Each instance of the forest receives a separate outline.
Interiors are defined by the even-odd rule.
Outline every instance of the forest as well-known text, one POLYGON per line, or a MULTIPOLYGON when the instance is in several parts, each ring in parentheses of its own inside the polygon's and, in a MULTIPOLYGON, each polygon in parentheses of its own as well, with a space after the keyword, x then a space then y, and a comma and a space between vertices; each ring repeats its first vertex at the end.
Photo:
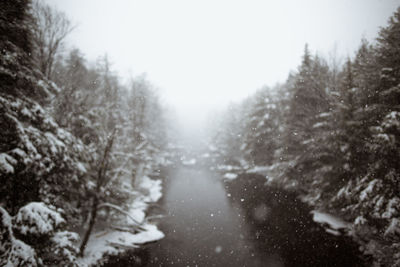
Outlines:
POLYGON ((267 184, 297 192, 306 203, 321 210, 326 210, 343 218, 352 223, 351 236, 360 243, 364 253, 371 255, 383 266, 397 266, 400 262, 400 163, 400 9, 398 9, 389 20, 387 25, 381 29, 375 41, 371 43, 364 39, 353 57, 347 58, 343 64, 335 57, 326 59, 310 51, 309 46, 305 45, 303 56, 297 71, 291 72, 285 83, 262 88, 241 103, 231 104, 222 116, 211 123, 214 133, 210 141, 219 161, 228 165, 238 166, 248 172, 260 172, 266 176, 267 184))
MULTIPOLYGON (((289 73, 287 81, 271 87, 265 86, 243 101, 231 104, 223 113, 213 115, 207 129, 210 133, 201 150, 187 149, 170 136, 172 122, 155 86, 144 75, 134 76, 127 82, 115 72, 107 55, 100 55, 95 62, 89 61, 79 49, 65 47, 66 37, 76 28, 65 14, 37 0, 2 0, 0 7, 0 266, 129 266, 115 264, 126 256, 131 266, 164 266, 156 261, 166 248, 180 242, 168 239, 178 229, 168 220, 186 208, 188 214, 202 205, 209 207, 226 201, 225 192, 234 207, 240 206, 237 218, 244 214, 244 221, 253 227, 247 234, 252 235, 261 254, 267 254, 264 244, 274 241, 259 221, 273 220, 266 205, 278 205, 281 201, 296 208, 277 214, 275 231, 281 235, 291 233, 293 240, 307 238, 298 232, 285 227, 293 222, 313 225, 310 213, 304 217, 293 203, 305 208, 328 213, 347 222, 345 229, 333 233, 350 239, 373 266, 400 266, 400 8, 395 11, 374 41, 361 40, 358 50, 344 61, 337 57, 325 58, 306 45, 298 69, 289 73), (165 193, 178 197, 184 193, 180 186, 193 190, 204 187, 193 210, 180 199, 169 200, 165 193), (202 174, 193 168, 208 170, 203 175, 211 177, 218 173, 224 198, 202 198, 204 192, 220 189, 214 182, 201 184, 202 174), (136 255, 144 247, 149 258, 146 262, 136 255), (245 198, 264 203, 253 208, 245 198), (178 189, 170 191, 174 180, 179 182, 178 189), (151 212, 158 208, 166 214, 151 212), (247 221, 256 213, 256 221, 247 221), (253 186, 258 193, 252 194, 253 186)), ((279 248, 279 261, 273 257, 269 266, 331 266, 317 259, 280 259, 291 252, 292 247, 283 246, 287 251, 279 248)), ((234 262, 219 242, 211 246, 212 255, 234 262)), ((207 220, 224 217, 220 210, 207 211, 207 220)), ((238 248, 245 263, 254 248, 238 248)), ((179 218, 179 227, 195 231, 190 222, 179 218)), ((197 220, 194 225, 200 228, 209 222, 197 220)), ((328 239, 325 232, 320 237, 326 244, 328 239)), ((179 258, 174 263, 190 264, 179 258)), ((185 231, 180 238, 192 238, 185 231)), ((175 264, 165 260, 165 267, 175 264)), ((222 207, 232 213, 230 205, 222 207)), ((212 266, 206 260, 201 266, 212 266)), ((231 266, 244 266, 239 261, 231 266)))
MULTIPOLYGON (((87 62, 83 54, 76 48, 61 54, 64 39, 74 28, 65 15, 38 1, 0 1, 1 58, 0 69, 1 90, 0 95, 1 152, 0 157, 1 235, 0 266, 74 266, 99 259, 94 251, 85 254, 96 222, 96 231, 103 228, 117 229, 126 228, 126 233, 132 233, 132 237, 138 239, 137 232, 154 233, 138 243, 163 237, 154 225, 144 223, 144 213, 147 203, 158 197, 159 192, 150 193, 150 189, 160 188, 160 182, 147 176, 157 177, 165 139, 162 108, 155 90, 145 77, 133 77, 128 84, 122 84, 117 74, 113 72, 107 56, 99 57, 97 62, 87 62), (77 260, 84 255, 89 259, 77 260)), ((111 237, 107 241, 114 250, 124 246, 124 242, 115 243, 111 237)))

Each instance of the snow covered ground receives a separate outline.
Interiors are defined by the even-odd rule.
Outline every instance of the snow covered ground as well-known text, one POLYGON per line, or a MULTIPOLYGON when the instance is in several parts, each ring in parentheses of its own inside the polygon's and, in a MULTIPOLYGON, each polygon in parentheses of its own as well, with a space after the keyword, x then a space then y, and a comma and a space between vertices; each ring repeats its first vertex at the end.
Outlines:
POLYGON ((232 171, 241 171, 242 169, 242 168, 238 166, 228 165, 217 165, 217 168, 215 168, 219 171, 225 171, 227 172, 232 171))
POLYGON ((189 160, 182 160, 182 163, 183 165, 192 166, 196 164, 196 160, 197 159, 193 158, 189 160))
POLYGON ((153 224, 145 223, 142 227, 144 230, 136 234, 128 233, 130 232, 114 231, 104 231, 94 234, 91 238, 89 242, 86 250, 85 257, 79 259, 79 263, 83 266, 94 266, 101 262, 105 255, 115 255, 124 251, 130 248, 137 248, 138 245, 156 241, 163 238, 164 234, 153 224))
POLYGON ((227 172, 229 173, 225 173, 223 176, 223 178, 227 179, 228 180, 233 180, 237 178, 238 176, 238 174, 227 172))
POLYGON ((110 229, 95 233, 91 236, 86 249, 84 257, 79 259, 79 264, 82 266, 95 266, 102 262, 105 255, 115 255, 123 252, 128 249, 138 247, 138 245, 156 241, 164 238, 164 233, 159 230, 156 225, 155 225, 146 221, 145 212, 149 205, 149 204, 157 202, 162 196, 162 189, 161 180, 154 180, 146 176, 141 179, 138 189, 139 194, 132 203, 129 213, 131 218, 127 217, 125 223, 131 226, 133 232, 114 230, 110 229), (141 225, 139 228, 134 224, 132 218, 141 225), (138 228, 138 232, 134 233, 133 230, 138 228))
POLYGON ((255 166, 252 168, 247 170, 247 173, 253 173, 257 174, 264 175, 268 174, 271 170, 273 166, 255 166))
POLYGON ((331 234, 336 235, 340 235, 339 229, 348 229, 351 225, 350 223, 346 222, 340 218, 337 217, 330 214, 314 210, 314 211, 311 212, 313 216, 314 221, 323 225, 327 225, 326 231, 331 234))

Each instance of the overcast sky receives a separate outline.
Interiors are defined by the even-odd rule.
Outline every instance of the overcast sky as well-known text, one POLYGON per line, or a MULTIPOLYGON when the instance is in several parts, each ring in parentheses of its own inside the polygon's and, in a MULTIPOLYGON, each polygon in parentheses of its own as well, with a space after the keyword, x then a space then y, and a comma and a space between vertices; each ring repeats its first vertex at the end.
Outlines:
POLYGON ((207 110, 245 97, 264 85, 271 85, 285 81, 290 70, 295 70, 299 65, 305 42, 309 44, 310 50, 328 56, 336 45, 341 56, 353 55, 359 44, 362 37, 372 40, 376 37, 380 26, 384 26, 390 16, 400 4, 400 0, 275 0, 143 0, 46 0, 49 4, 66 13, 73 23, 79 25, 68 38, 69 45, 80 48, 90 61, 107 53, 118 73, 124 77, 146 73, 149 80, 159 88, 163 98, 184 117, 195 117, 195 114, 204 114, 207 110))

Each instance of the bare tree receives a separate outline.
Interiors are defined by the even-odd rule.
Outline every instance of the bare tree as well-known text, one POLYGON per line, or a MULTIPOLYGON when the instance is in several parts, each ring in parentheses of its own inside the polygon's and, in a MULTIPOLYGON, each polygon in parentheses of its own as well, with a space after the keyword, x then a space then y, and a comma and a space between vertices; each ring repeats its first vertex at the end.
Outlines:
POLYGON ((117 132, 117 128, 113 129, 111 134, 107 134, 105 142, 104 150, 102 150, 102 157, 93 169, 94 171, 93 176, 96 185, 94 191, 92 194, 90 211, 88 224, 81 243, 78 255, 83 256, 88 242, 95 225, 97 218, 98 211, 103 208, 111 209, 127 216, 133 223, 134 229, 125 228, 130 230, 144 230, 141 226, 141 222, 139 222, 129 214, 129 212, 117 205, 111 203, 105 202, 104 193, 112 184, 115 180, 119 178, 123 172, 128 172, 126 168, 131 161, 131 159, 138 160, 138 158, 134 156, 145 144, 145 143, 137 147, 137 150, 130 153, 119 153, 121 155, 124 159, 118 168, 116 168, 112 171, 111 162, 116 159, 114 158, 118 153, 113 152, 113 146, 116 140, 117 132))
POLYGON ((74 28, 64 13, 56 10, 39 0, 34 0, 32 4, 32 14, 34 21, 32 27, 32 31, 34 47, 34 59, 42 72, 48 79, 51 79, 53 65, 57 54, 58 54, 66 37, 74 28))
POLYGON ((343 58, 338 52, 339 47, 338 43, 335 42, 335 43, 328 55, 328 64, 330 71, 329 85, 331 90, 332 91, 336 91, 340 88, 338 88, 340 81, 340 72, 342 71, 343 67, 343 62, 344 62, 343 58))

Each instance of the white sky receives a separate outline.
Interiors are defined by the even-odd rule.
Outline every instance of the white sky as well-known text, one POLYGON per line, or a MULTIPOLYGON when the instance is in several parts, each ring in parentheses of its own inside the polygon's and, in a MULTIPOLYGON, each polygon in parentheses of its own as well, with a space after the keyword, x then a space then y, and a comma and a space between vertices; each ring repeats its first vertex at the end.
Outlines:
POLYGON ((50 4, 65 12, 77 27, 68 39, 70 45, 80 48, 89 60, 93 60, 107 52, 116 71, 124 77, 146 73, 149 80, 159 88, 163 98, 166 102, 175 107, 183 119, 202 117, 208 110, 245 97, 264 85, 271 85, 285 81, 290 70, 294 70, 299 65, 306 41, 313 52, 317 51, 323 55, 328 55, 336 44, 339 52, 342 56, 353 55, 359 44, 362 37, 372 40, 376 37, 380 26, 385 26, 388 18, 400 4, 400 0, 242 0, 85 0, 45 0, 50 4))

